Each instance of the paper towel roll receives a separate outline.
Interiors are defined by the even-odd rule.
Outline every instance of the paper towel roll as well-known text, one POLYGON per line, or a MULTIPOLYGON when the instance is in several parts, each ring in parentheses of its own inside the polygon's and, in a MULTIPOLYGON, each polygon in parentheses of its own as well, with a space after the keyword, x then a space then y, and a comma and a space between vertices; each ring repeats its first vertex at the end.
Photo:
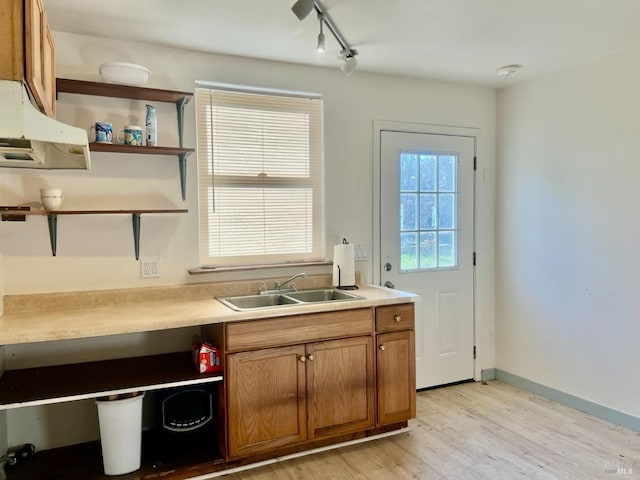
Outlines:
POLYGON ((350 286, 355 285, 355 265, 354 244, 341 244, 334 247, 333 266, 333 286, 350 286))

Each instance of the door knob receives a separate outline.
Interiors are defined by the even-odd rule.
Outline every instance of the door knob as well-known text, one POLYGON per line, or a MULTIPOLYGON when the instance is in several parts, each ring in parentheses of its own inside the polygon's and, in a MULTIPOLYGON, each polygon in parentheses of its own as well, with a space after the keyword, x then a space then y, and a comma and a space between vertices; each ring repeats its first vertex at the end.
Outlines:
POLYGON ((380 345, 379 348, 382 352, 383 351, 385 350, 385 345, 380 345))
POLYGON ((393 317, 396 322, 400 322, 401 320, 401 316, 397 315, 396 315, 393 317))
POLYGON ((395 285, 390 281, 386 281, 383 286, 391 289, 395 289, 395 285))
POLYGON ((392 265, 388 262, 384 264, 384 270, 387 271, 387 272, 392 270, 392 265))
POLYGON ((311 354, 307 356, 307 358, 309 361, 313 361, 314 360, 314 356, 311 354))
POLYGON ((299 356, 299 361, 304 363, 305 361, 306 363, 306 358, 305 356, 301 356, 300 358, 299 356))

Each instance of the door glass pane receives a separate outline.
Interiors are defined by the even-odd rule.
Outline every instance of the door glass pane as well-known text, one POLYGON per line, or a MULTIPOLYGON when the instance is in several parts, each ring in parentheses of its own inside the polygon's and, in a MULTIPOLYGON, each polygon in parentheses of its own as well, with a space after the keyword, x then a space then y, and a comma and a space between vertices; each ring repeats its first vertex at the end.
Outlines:
POLYGON ((456 157, 451 155, 441 155, 439 158, 439 192, 454 192, 455 190, 456 178, 455 173, 456 157))
POLYGON ((417 202, 417 194, 409 193, 403 193, 401 196, 401 204, 400 227, 401 231, 416 230, 418 209, 417 202))
POLYGON ((414 270, 418 268, 417 241, 417 233, 411 232, 413 233, 401 233, 400 237, 401 245, 401 270, 414 270))
POLYGON ((437 215, 436 194, 420 194, 420 201, 419 209, 420 219, 420 230, 431 230, 437 228, 437 215))
POLYGON ((420 269, 437 267, 436 232, 420 232, 420 269))
POLYGON ((438 209, 438 227, 442 229, 451 229, 455 228, 455 223, 454 202, 455 198, 453 194, 440 194, 438 197, 439 202, 438 209))
POLYGON ((451 267, 456 265, 454 254, 455 250, 454 238, 455 240, 454 232, 450 231, 441 231, 438 235, 438 265, 441 267, 451 267))
POLYGON ((400 271, 410 271, 457 267, 457 177, 458 159, 457 155, 449 153, 417 152, 401 152, 400 157, 400 243, 401 254, 400 271))
POLYGON ((407 191, 417 191, 418 167, 417 154, 403 153, 400 156, 400 190, 404 192, 407 191))
POLYGON ((420 157, 419 169, 420 167, 420 191, 425 192, 436 192, 436 178, 437 170, 436 165, 437 159, 437 155, 426 155, 422 154, 420 157))

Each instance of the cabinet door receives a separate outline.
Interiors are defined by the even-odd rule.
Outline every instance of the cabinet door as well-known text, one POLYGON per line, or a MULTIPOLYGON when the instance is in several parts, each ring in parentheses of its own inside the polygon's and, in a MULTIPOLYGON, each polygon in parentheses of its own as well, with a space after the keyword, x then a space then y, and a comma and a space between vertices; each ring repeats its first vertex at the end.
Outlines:
POLYGON ((310 439, 326 437, 364 430, 373 426, 375 422, 375 396, 373 340, 371 336, 367 336, 307 344, 307 391, 309 416, 308 433, 310 439))
POLYGON ((227 355, 227 364, 228 406, 229 456, 233 457, 249 455, 304 441, 306 437, 306 412, 305 377, 304 346, 300 345, 238 353, 227 355))
POLYGON ((416 416, 415 357, 415 338, 413 329, 406 331, 383 334, 377 336, 377 399, 378 425, 390 424, 405 421, 416 416))
POLYGON ((43 41, 41 46, 42 62, 43 71, 42 72, 42 82, 44 99, 43 102, 43 107, 47 115, 52 118, 55 118, 56 112, 56 88, 55 61, 54 44, 52 35, 46 15, 45 16, 43 41))
POLYGON ((55 77, 51 77, 54 71, 54 54, 52 37, 47 22, 45 11, 41 0, 26 0, 25 5, 25 74, 27 83, 36 102, 44 113, 53 117, 55 101, 51 102, 55 92, 55 77))

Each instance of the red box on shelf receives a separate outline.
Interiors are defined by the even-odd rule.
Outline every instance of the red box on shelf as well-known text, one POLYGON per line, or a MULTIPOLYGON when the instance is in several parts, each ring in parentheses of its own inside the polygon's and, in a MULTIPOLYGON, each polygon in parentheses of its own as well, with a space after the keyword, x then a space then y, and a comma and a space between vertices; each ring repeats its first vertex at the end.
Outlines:
POLYGON ((201 341, 193 342, 193 360, 199 373, 205 373, 220 372, 222 369, 220 361, 220 350, 207 342, 201 341))

